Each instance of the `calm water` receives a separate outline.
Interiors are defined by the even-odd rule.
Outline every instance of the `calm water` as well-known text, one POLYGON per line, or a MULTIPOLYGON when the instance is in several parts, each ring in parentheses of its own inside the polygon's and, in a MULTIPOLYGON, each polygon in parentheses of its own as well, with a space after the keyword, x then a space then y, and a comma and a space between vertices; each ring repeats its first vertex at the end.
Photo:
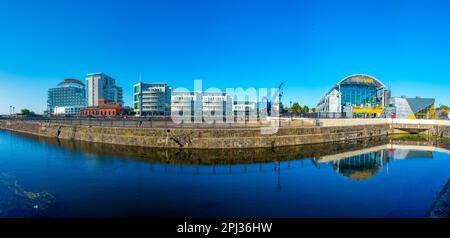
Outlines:
POLYGON ((440 143, 421 141, 408 142, 384 138, 341 144, 318 145, 275 149, 215 151, 190 151, 145 149, 45 139, 0 131, 0 217, 423 217, 450 176, 450 156, 445 149, 437 149, 433 146, 450 148, 447 141, 440 143))

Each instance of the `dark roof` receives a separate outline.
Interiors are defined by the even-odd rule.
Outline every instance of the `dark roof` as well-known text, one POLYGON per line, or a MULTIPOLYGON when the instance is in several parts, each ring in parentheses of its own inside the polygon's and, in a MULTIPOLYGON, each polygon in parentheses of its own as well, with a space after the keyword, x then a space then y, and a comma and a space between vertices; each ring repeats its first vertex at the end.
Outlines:
POLYGON ((412 110, 414 114, 426 108, 435 103, 435 99, 429 98, 406 98, 406 99, 412 110))

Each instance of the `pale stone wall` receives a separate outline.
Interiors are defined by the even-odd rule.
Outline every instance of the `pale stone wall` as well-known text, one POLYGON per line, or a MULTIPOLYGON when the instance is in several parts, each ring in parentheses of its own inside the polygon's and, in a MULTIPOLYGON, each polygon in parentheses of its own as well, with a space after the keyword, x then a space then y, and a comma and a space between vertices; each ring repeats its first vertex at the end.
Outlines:
POLYGON ((204 149, 215 148, 243 148, 276 147, 330 142, 373 137, 404 132, 401 128, 424 129, 430 134, 437 136, 450 138, 450 126, 447 121, 425 120, 406 120, 396 119, 393 124, 391 119, 319 119, 323 126, 291 127, 287 126, 279 129, 278 133, 271 135, 262 135, 259 128, 197 129, 178 128, 174 129, 152 128, 97 127, 49 124, 44 122, 8 121, 0 121, 0 129, 15 131, 47 137, 113 144, 163 148, 199 148, 204 149))
POLYGON ((277 134, 271 135, 262 135, 259 128, 219 129, 173 129, 151 128, 126 128, 52 125, 38 122, 8 121, 0 121, 0 128, 47 137, 113 144, 152 147, 175 148, 244 148, 275 147, 340 141, 386 135, 394 132, 392 131, 387 124, 344 127, 315 127, 281 128, 277 134))

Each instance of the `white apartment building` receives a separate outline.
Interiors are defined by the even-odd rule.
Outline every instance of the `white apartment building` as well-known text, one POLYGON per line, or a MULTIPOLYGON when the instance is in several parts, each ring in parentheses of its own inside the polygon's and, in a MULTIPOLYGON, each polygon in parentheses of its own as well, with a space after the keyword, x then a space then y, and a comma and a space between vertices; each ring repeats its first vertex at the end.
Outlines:
POLYGON ((134 109, 138 115, 142 116, 149 115, 166 115, 170 114, 171 96, 172 92, 172 88, 165 83, 145 83, 139 82, 133 86, 134 100, 134 109))
POLYGON ((99 106, 99 99, 105 99, 107 103, 116 103, 123 106, 123 91, 121 87, 117 87, 116 84, 115 79, 103 73, 93 73, 91 74, 87 74, 86 78, 87 96, 87 105, 91 107, 94 106, 99 106))

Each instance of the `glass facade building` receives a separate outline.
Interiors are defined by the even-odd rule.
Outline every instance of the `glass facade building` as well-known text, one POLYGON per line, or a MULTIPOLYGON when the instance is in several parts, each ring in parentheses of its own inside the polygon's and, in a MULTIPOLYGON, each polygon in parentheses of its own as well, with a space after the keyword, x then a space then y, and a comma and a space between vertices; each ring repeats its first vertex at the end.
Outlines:
POLYGON ((144 83, 140 82, 133 86, 134 102, 134 109, 138 114, 142 116, 147 115, 170 115, 170 111, 171 97, 172 88, 165 83, 144 83))
POLYGON ((390 93, 380 81, 372 76, 361 74, 349 76, 340 81, 322 98, 317 106, 317 111, 320 112, 338 113, 345 112, 355 117, 375 117, 380 116, 384 109, 388 104, 388 98, 390 97, 390 93))
POLYGON ((69 114, 67 115, 75 114, 79 114, 82 108, 86 107, 86 102, 85 85, 81 81, 74 79, 66 79, 60 83, 54 88, 50 88, 48 91, 47 109, 49 113, 54 115, 59 114, 69 114))

